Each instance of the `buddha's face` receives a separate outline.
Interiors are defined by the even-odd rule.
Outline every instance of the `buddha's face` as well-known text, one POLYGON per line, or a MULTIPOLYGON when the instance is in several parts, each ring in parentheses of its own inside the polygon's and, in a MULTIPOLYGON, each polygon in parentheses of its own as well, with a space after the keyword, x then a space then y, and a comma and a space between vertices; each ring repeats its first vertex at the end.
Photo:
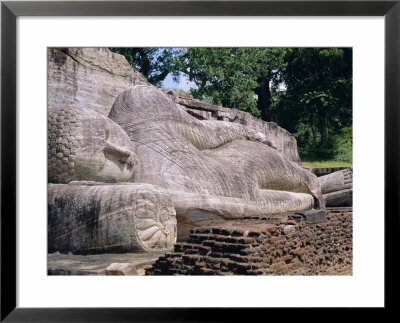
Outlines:
POLYGON ((110 119, 94 111, 74 108, 49 109, 49 169, 48 173, 50 182, 66 183, 72 180, 81 180, 103 182, 126 182, 131 181, 138 163, 138 159, 134 151, 133 145, 128 136, 120 126, 110 119))
POLYGON ((75 173, 78 179, 83 180, 89 180, 101 182, 126 182, 131 180, 134 174, 138 161, 137 157, 133 150, 132 144, 127 134, 123 131, 121 127, 109 119, 104 117, 104 119, 86 120, 82 121, 82 131, 81 148, 77 150, 75 164, 75 173))

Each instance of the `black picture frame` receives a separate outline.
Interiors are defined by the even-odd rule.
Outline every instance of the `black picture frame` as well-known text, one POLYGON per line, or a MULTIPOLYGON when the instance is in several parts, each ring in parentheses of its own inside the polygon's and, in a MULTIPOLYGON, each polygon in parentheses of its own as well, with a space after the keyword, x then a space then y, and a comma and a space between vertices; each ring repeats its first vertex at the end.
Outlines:
MULTIPOLYGON (((390 289, 399 285, 398 275, 392 274, 395 269, 394 262, 398 255, 397 242, 392 240, 399 232, 399 178, 399 161, 400 151, 399 147, 400 75, 400 0, 390 1, 262 1, 85 1, 71 2, 45 1, 5 1, 1 3, 1 322, 84 322, 88 321, 105 322, 139 322, 236 321, 243 309, 221 308, 213 309, 155 308, 83 308, 79 309, 65 308, 52 309, 48 308, 16 308, 16 166, 17 160, 16 151, 16 19, 20 16, 384 16, 385 20, 385 181, 385 309, 392 309, 396 304, 390 294, 390 289)), ((260 309, 251 309, 253 315, 264 315, 260 309)))

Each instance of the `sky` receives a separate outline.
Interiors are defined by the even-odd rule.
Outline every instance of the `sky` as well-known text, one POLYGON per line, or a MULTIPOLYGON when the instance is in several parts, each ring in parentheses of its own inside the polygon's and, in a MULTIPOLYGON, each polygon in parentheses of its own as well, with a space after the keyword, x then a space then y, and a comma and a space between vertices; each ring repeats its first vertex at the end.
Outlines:
POLYGON ((168 75, 163 82, 162 85, 163 88, 166 88, 179 91, 180 90, 182 90, 187 92, 192 88, 197 88, 197 87, 194 82, 190 82, 187 76, 181 73, 179 83, 175 83, 173 80, 172 74, 168 74, 168 75))

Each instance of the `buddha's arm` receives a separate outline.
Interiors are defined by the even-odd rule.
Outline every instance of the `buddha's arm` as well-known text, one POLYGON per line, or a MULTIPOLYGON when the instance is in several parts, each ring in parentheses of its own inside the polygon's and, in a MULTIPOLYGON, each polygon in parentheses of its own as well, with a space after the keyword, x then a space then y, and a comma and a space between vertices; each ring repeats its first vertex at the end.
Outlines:
POLYGON ((189 117, 184 119, 170 120, 168 121, 176 133, 182 136, 200 150, 213 149, 219 147, 235 140, 249 140, 263 143, 275 148, 266 138, 263 134, 259 132, 249 131, 246 127, 241 124, 232 122, 227 122, 212 120, 200 121, 189 115, 186 116, 189 117))

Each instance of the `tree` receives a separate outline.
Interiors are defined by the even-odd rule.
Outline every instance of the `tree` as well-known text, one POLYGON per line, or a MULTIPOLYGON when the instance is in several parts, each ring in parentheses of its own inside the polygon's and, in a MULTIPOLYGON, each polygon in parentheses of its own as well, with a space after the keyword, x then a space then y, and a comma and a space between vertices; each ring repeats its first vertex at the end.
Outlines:
POLYGON ((270 121, 272 116, 271 114, 272 98, 270 87, 271 82, 277 82, 279 79, 280 71, 284 64, 283 59, 285 49, 274 48, 270 49, 266 48, 187 48, 179 59, 180 63, 179 67, 182 72, 188 75, 189 79, 194 82, 198 88, 192 91, 193 96, 200 99, 207 99, 211 101, 215 104, 221 104, 227 107, 248 111, 256 116, 261 116, 262 120, 270 121))
POLYGON ((276 111, 276 116, 278 123, 290 132, 294 133, 304 154, 324 156, 329 159, 335 151, 334 144, 334 136, 339 135, 342 128, 351 126, 352 122, 352 48, 292 48, 286 50, 284 59, 287 67, 282 71, 282 77, 286 86, 286 91, 280 93, 276 111))
POLYGON ((110 48, 111 51, 125 56, 130 65, 140 72, 147 78, 149 82, 159 87, 166 76, 171 72, 177 81, 180 73, 177 71, 175 57, 179 51, 174 48, 110 48))

